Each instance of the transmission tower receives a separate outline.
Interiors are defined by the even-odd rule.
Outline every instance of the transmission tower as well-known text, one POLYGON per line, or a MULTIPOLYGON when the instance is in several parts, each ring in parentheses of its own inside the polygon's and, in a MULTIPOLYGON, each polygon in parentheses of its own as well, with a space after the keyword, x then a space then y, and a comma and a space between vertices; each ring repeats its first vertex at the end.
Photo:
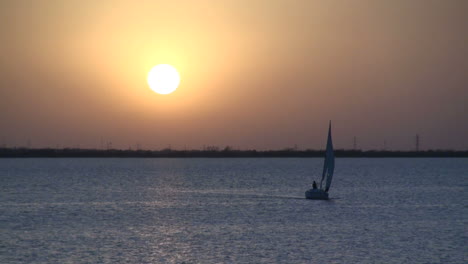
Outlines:
POLYGON ((419 151, 420 139, 419 135, 417 134, 416 133, 415 141, 415 145, 416 151, 419 151))

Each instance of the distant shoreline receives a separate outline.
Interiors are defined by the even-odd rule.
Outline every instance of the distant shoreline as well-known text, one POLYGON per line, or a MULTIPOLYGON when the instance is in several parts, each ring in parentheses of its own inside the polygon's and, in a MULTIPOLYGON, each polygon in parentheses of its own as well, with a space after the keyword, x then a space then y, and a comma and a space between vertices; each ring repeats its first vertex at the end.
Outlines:
MULTIPOLYGON (((0 148, 0 158, 70 158, 74 157, 79 158, 272 158, 276 157, 280 158, 295 157, 324 157, 324 150, 297 150, 293 149, 277 150, 234 150, 230 149, 218 150, 174 150, 170 149, 156 150, 130 150, 110 149, 106 150, 94 149, 67 148, 61 149, 43 148, 39 149, 27 148, 0 148)), ((360 157, 373 158, 397 158, 401 157, 405 158, 418 157, 442 157, 446 158, 455 157, 468 157, 468 150, 462 151, 446 150, 402 151, 366 150, 368 151, 339 149, 335 151, 335 157, 362 158, 360 157)))

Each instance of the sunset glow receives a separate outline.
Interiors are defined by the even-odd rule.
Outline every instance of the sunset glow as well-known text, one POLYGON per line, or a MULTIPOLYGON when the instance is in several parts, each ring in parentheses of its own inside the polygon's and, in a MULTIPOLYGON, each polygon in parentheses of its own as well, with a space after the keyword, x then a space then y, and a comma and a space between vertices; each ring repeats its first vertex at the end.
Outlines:
POLYGON ((153 1, 68 0, 60 4, 50 0, 22 1, 5 0, 0 2, 2 48, 0 52, 0 119, 4 125, 0 134, 0 146, 23 146, 42 147, 56 146, 97 148, 101 138, 113 142, 113 147, 126 148, 137 143, 148 148, 201 148, 205 145, 232 146, 249 149, 279 149, 295 146, 305 149, 322 148, 324 135, 320 125, 333 120, 336 128, 334 136, 337 148, 354 148, 353 137, 357 138, 357 148, 403 150, 414 149, 414 136, 420 133, 422 149, 468 149, 468 124, 465 119, 468 80, 466 73, 467 36, 466 32, 466 1, 351 1, 345 4, 332 1, 243 0, 153 1))

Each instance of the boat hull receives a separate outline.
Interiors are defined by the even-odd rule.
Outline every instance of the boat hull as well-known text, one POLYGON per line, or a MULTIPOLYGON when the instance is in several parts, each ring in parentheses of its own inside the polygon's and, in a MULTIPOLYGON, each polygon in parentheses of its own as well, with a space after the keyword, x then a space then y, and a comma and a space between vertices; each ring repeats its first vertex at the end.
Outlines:
POLYGON ((328 200, 329 198, 328 193, 323 190, 319 189, 310 189, 306 191, 305 194, 306 199, 321 200, 328 200))

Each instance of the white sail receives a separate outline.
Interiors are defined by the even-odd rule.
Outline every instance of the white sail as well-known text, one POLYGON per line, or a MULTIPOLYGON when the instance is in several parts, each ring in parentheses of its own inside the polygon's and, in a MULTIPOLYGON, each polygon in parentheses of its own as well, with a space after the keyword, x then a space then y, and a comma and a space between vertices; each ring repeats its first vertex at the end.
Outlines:
POLYGON ((333 175, 334 169, 334 156, 332 140, 331 133, 331 122, 330 120, 329 127, 328 136, 326 150, 324 164, 321 183, 320 186, 322 189, 322 183, 325 179, 325 192, 329 192, 328 191, 330 187, 333 175))

